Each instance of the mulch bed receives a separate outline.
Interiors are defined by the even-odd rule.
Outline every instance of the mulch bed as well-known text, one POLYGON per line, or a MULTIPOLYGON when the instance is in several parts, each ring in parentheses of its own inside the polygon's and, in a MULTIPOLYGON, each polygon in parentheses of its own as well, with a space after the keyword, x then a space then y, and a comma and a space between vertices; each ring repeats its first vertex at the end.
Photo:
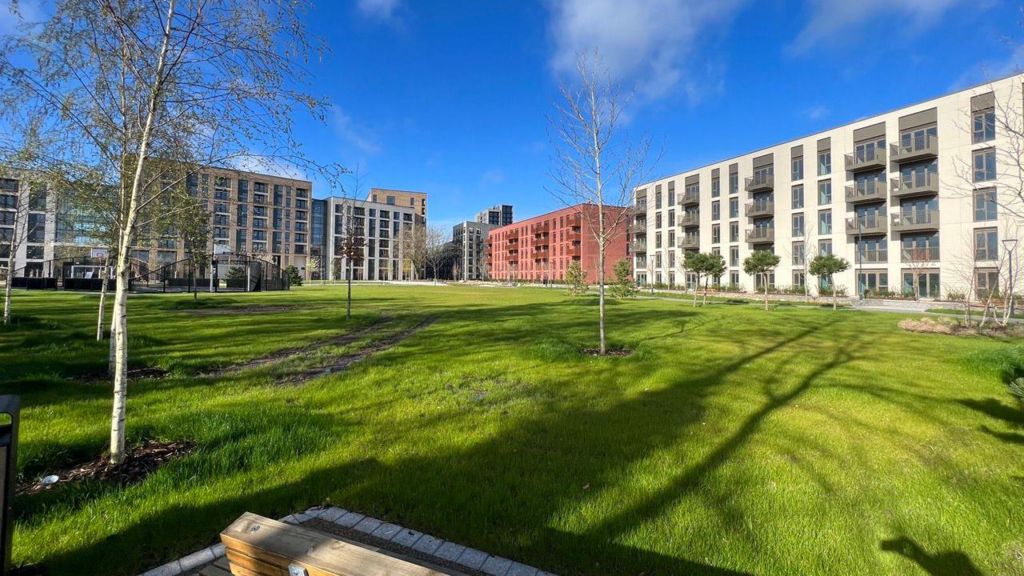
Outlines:
POLYGON ((188 441, 165 442, 147 440, 140 445, 129 448, 124 461, 119 466, 112 466, 106 457, 98 458, 86 463, 77 465, 54 473, 59 478, 58 482, 48 485, 42 483, 41 478, 19 484, 16 489, 17 494, 30 495, 46 491, 65 484, 87 480, 93 480, 125 486, 139 482, 168 462, 186 455, 194 449, 195 445, 188 441))
POLYGON ((1017 337, 1024 336, 1024 325, 1017 323, 1006 326, 1000 326, 993 319, 984 327, 963 325, 959 320, 951 318, 932 318, 926 317, 919 320, 905 319, 898 322, 898 327, 904 330, 912 332, 942 334, 958 336, 984 336, 996 338, 1003 337, 1017 337))

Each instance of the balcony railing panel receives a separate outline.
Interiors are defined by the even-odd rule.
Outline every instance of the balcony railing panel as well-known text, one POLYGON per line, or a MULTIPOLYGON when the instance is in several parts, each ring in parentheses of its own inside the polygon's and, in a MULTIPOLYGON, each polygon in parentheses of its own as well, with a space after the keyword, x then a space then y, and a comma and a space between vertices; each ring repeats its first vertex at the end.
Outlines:
POLYGON ((886 167, 886 153, 884 148, 878 148, 872 153, 864 151, 857 153, 845 155, 845 167, 847 171, 855 172, 882 169, 886 167))
POLYGON ((699 213, 684 213, 680 218, 680 225, 684 227, 688 227, 699 226, 700 222, 700 217, 699 213))
POLYGON ((904 197, 918 195, 924 195, 937 194, 939 191, 939 179, 937 174, 930 173, 926 173, 922 175, 915 175, 909 179, 895 178, 891 180, 892 190, 893 197, 904 197))
POLYGON ((848 203, 853 204, 868 202, 883 201, 887 200, 888 192, 883 182, 878 180, 872 179, 870 182, 858 185, 846 186, 846 199, 848 203))
POLYGON ((909 143, 895 143, 890 145, 890 153, 894 161, 898 163, 904 163, 936 157, 938 154, 938 139, 937 135, 926 135, 922 138, 911 138, 909 143))
POLYGON ((940 214, 938 209, 926 209, 924 210, 901 210, 900 212, 892 214, 892 228, 894 232, 922 231, 927 230, 937 230, 939 227, 939 216, 940 214))
POLYGON ((935 262, 939 260, 939 247, 934 246, 930 247, 908 248, 901 248, 902 262, 935 262))
POLYGON ((680 197, 678 204, 682 206, 696 205, 699 204, 700 197, 699 193, 695 192, 684 192, 680 197))
POLYGON ((774 202, 752 202, 746 204, 746 215, 751 218, 755 217, 770 216, 774 214, 774 202))
POLYGON ((745 190, 748 192, 755 192, 772 190, 774 187, 774 175, 768 175, 766 176, 762 176, 751 178, 746 178, 745 183, 745 190))
POLYGON ((858 235, 885 234, 887 231, 887 219, 885 211, 853 217, 846 220, 846 231, 848 235, 858 235))
POLYGON ((680 240, 680 247, 684 249, 699 249, 699 237, 695 235, 684 235, 680 240))
POLYGON ((761 243, 774 242, 774 227, 754 227, 756 228, 751 228, 746 231, 746 241, 749 243, 761 243))

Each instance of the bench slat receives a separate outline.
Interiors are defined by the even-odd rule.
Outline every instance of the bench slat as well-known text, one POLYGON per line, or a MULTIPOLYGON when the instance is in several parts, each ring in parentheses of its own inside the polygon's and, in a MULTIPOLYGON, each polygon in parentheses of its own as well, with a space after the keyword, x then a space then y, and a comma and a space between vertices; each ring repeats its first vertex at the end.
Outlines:
POLYGON ((333 538, 321 532, 299 526, 290 525, 249 513, 245 513, 220 534, 234 576, 288 576, 288 564, 295 564, 305 568, 310 576, 450 576, 457 573, 439 571, 333 538))

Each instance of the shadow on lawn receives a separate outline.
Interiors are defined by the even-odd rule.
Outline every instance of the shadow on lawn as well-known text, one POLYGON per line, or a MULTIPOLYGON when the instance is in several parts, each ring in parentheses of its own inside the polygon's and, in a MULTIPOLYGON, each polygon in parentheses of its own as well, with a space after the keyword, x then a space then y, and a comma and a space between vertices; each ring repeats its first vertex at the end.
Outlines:
POLYGON ((924 550, 916 541, 904 536, 899 538, 882 541, 879 546, 881 550, 898 554, 917 564, 923 570, 933 576, 981 576, 982 572, 977 568, 965 553, 957 551, 948 551, 931 554, 924 550))

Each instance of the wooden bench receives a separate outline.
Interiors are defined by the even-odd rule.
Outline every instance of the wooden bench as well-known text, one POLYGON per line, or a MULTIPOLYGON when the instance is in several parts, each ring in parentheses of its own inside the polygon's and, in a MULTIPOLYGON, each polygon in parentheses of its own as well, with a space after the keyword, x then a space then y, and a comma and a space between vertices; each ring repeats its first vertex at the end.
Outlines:
POLYGON ((415 560, 359 543, 343 540, 313 529, 291 525, 246 512, 220 534, 231 574, 237 576, 460 576, 461 573, 434 566, 429 567, 415 560))

